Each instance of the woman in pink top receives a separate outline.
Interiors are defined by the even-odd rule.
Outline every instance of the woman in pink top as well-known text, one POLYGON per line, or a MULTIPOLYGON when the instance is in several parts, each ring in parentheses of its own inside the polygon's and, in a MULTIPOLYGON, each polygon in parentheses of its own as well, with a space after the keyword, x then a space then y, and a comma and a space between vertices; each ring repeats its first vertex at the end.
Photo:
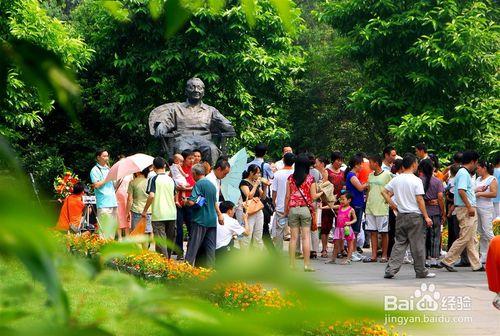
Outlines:
MULTIPOLYGON (((118 205, 117 211, 118 219, 118 238, 121 239, 123 235, 128 236, 131 226, 129 213, 127 213, 128 187, 130 182, 133 178, 133 175, 128 175, 115 182, 115 193, 118 205)), ((121 155, 119 157, 121 161, 126 156, 121 155)))
POLYGON ((290 175, 287 181, 287 189, 285 199, 285 214, 288 218, 288 224, 291 230, 291 236, 289 248, 290 265, 293 269, 295 266, 295 253, 297 241, 300 232, 302 239, 302 248, 304 260, 304 271, 309 272, 316 271, 310 265, 310 237, 312 216, 311 213, 315 210, 313 206, 313 201, 321 196, 322 192, 317 193, 316 184, 313 177, 309 175, 309 171, 311 164, 307 155, 302 154, 296 157, 294 173, 290 175))

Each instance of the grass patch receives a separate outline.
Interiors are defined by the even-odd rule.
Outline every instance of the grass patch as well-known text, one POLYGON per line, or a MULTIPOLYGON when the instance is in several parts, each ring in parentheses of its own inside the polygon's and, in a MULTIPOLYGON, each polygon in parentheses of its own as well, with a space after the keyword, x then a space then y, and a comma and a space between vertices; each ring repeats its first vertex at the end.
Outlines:
MULTIPOLYGON (((80 267, 65 263, 59 267, 63 285, 68 294, 73 318, 74 317, 79 325, 98 325, 107 331, 117 335, 156 335, 166 332, 149 319, 136 314, 128 309, 128 302, 129 298, 127 283, 131 277, 124 275, 120 275, 113 271, 104 271, 94 278, 89 278, 85 271, 85 266, 80 263, 80 267)), ((43 287, 37 282, 33 280, 20 263, 11 259, 0 258, 0 313, 11 311, 22 312, 24 316, 9 323, 10 327, 23 333, 40 328, 45 330, 47 326, 54 325, 54 315, 50 306, 47 302, 47 296, 43 287)), ((138 281, 143 286, 150 287, 163 286, 158 283, 138 281)))

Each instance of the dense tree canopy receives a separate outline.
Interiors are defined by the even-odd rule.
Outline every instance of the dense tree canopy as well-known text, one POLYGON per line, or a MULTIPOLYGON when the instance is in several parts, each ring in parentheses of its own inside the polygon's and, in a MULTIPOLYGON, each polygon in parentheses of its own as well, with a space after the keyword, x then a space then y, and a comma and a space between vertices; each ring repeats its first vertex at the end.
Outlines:
POLYGON ((82 105, 74 115, 59 112, 66 107, 55 89, 44 96, 38 86, 26 80, 16 62, 7 63, 0 57, 0 78, 8 78, 7 83, 0 81, 1 95, 0 135, 11 142, 25 166, 46 189, 50 188, 52 178, 66 165, 86 179, 97 147, 107 147, 113 156, 143 151, 155 154, 159 151, 158 142, 150 136, 147 127, 148 114, 155 107, 166 102, 183 100, 185 80, 193 76, 200 76, 206 83, 205 102, 216 107, 234 123, 239 136, 230 143, 231 152, 243 145, 250 148, 260 141, 270 144, 271 155, 276 157, 284 144, 323 155, 336 148, 348 154, 360 151, 375 153, 388 143, 395 143, 401 153, 423 139, 437 154, 448 155, 458 149, 474 148, 487 155, 498 151, 500 118, 498 77, 499 57, 498 9, 489 1, 424 0, 420 1, 296 0, 298 8, 291 1, 257 0, 254 8, 248 7, 249 1, 236 0, 200 2, 183 12, 167 5, 185 6, 186 1, 130 0, 104 2, 92 0, 15 0, 0 2, 0 55, 5 55, 5 46, 25 41, 50 52, 68 69, 74 69, 81 87, 82 105), (280 3, 291 3, 291 11, 284 13, 280 3), (177 25, 175 35, 167 25, 177 25), (172 13, 185 15, 176 19, 172 13))
MULTIPOLYGON (((127 150, 123 144, 132 142, 143 148, 152 142, 147 129, 148 114, 154 107, 166 102, 184 100, 185 81, 191 77, 198 76, 205 82, 206 90, 205 102, 216 107, 235 124, 239 137, 235 145, 241 144, 252 145, 260 141, 279 142, 288 137, 286 129, 286 107, 291 94, 296 90, 295 78, 303 69, 304 58, 301 48, 294 45, 294 37, 285 31, 278 15, 268 1, 259 1, 256 9, 255 24, 251 29, 238 1, 230 1, 227 7, 218 13, 206 8, 199 9, 181 32, 165 40, 163 33, 162 16, 156 21, 152 20, 147 7, 148 1, 123 1, 130 14, 125 23, 114 20, 109 13, 94 1, 84 1, 73 13, 73 21, 76 28, 96 52, 92 63, 83 74, 85 90, 84 94, 85 114, 92 117, 88 125, 101 125, 101 138, 108 143, 114 142, 116 150, 127 150)), ((299 28, 302 23, 297 10, 293 10, 293 21, 299 28)))
POLYGON ((306 150, 314 153, 328 156, 332 150, 339 150, 347 155, 362 151, 369 153, 377 153, 383 146, 382 139, 385 134, 374 132, 374 123, 367 111, 356 110, 349 106, 348 96, 363 83, 359 66, 344 56, 338 48, 345 42, 345 38, 341 38, 330 26, 324 23, 318 23, 318 10, 322 3, 314 0, 303 0, 298 2, 303 10, 303 15, 307 28, 299 41, 307 53, 305 68, 298 85, 300 90, 294 97, 290 106, 291 144, 298 150, 306 150))
POLYGON ((500 124, 498 75, 499 63, 499 32, 495 23, 498 18, 498 9, 489 1, 440 0, 424 1, 411 1, 389 0, 380 1, 341 0, 327 2, 322 18, 348 38, 344 46, 349 56, 360 63, 365 81, 361 87, 351 95, 352 105, 356 110, 368 112, 380 121, 381 128, 389 125, 390 136, 404 149, 422 139, 441 154, 464 148, 474 148, 486 153, 499 150, 498 145, 500 141, 498 130, 500 124))
POLYGON ((52 61, 61 61, 66 67, 81 70, 90 59, 91 50, 75 33, 71 26, 47 15, 36 0, 0 1, 0 47, 13 54, 13 59, 24 63, 25 67, 22 69, 13 62, 3 64, 3 71, 6 71, 6 80, 5 92, 1 93, 0 108, 0 135, 10 142, 18 153, 25 167, 42 180, 61 171, 64 164, 59 148, 48 140, 47 134, 53 134, 54 130, 47 127, 47 120, 54 116, 54 105, 55 92, 41 92, 42 85, 35 86, 37 78, 30 82, 25 80, 30 74, 22 72, 38 71, 39 78, 54 76, 51 80, 71 86, 57 69, 51 66, 52 61), (13 46, 22 47, 23 54, 14 54, 13 46), (21 56, 27 59, 18 60, 21 56), (51 54, 44 54, 45 50, 51 54), (46 72, 41 75, 40 71, 46 72))

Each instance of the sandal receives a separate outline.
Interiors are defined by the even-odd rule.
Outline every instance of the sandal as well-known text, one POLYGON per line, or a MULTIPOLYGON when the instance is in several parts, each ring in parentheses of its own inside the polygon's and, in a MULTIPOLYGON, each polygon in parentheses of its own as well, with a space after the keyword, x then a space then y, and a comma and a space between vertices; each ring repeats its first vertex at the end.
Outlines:
POLYGON ((306 266, 304 268, 304 272, 314 272, 317 271, 313 268, 306 266))
POLYGON ((377 259, 368 258, 364 258, 366 259, 363 259, 363 263, 370 263, 377 262, 377 259))
POLYGON ((379 262, 382 263, 387 263, 388 261, 388 259, 386 258, 381 258, 379 262))
POLYGON ((324 258, 328 258, 328 252, 326 250, 322 250, 324 251, 321 251, 321 257, 324 258))
POLYGON ((351 260, 349 259, 344 260, 341 264, 344 265, 350 265, 351 264, 351 260))

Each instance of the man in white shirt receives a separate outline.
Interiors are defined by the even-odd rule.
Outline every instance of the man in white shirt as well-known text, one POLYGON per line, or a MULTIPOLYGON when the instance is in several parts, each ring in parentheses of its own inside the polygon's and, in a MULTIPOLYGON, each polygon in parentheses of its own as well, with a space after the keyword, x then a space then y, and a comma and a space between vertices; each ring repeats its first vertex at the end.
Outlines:
POLYGON ((217 225, 216 242, 216 263, 226 256, 232 250, 234 245, 233 240, 233 236, 249 235, 250 229, 248 225, 248 216, 245 212, 243 215, 244 228, 234 217, 234 209, 235 205, 230 201, 224 201, 218 205, 223 217, 223 225, 219 224, 217 225))
POLYGON ((283 158, 285 154, 289 153, 293 153, 292 147, 286 146, 284 147, 283 148, 283 154, 282 159, 278 161, 275 163, 275 167, 277 171, 283 169, 285 166, 283 158))
POLYGON ((386 201, 396 214, 396 228, 395 243, 392 250, 390 258, 385 270, 384 278, 393 278, 395 274, 399 271, 404 259, 406 249, 409 244, 414 261, 414 268, 417 278, 431 278, 435 277, 435 273, 430 273, 425 266, 426 250, 425 246, 426 238, 426 232, 425 225, 431 227, 433 223, 427 213, 423 197, 425 193, 422 180, 414 175, 417 168, 417 158, 411 154, 407 154, 403 159, 403 167, 404 171, 391 180, 384 188, 382 193, 386 201))
POLYGON ((292 153, 286 153, 283 158, 284 165, 283 169, 279 170, 275 173, 273 182, 271 187, 272 193, 272 199, 275 206, 275 212, 273 218, 271 229, 271 236, 278 251, 283 252, 283 246, 284 234, 287 223, 286 218, 284 214, 285 210, 285 201, 287 181, 288 177, 293 173, 293 166, 295 159, 295 155, 292 153))
MULTIPOLYGON (((226 158, 220 157, 216 162, 212 170, 206 177, 211 183, 215 186, 217 195, 217 201, 219 201, 220 197, 221 181, 230 171, 230 164, 226 158)), ((219 205, 217 202, 216 208, 217 215, 219 224, 223 224, 224 220, 223 215, 219 209, 219 205)))

